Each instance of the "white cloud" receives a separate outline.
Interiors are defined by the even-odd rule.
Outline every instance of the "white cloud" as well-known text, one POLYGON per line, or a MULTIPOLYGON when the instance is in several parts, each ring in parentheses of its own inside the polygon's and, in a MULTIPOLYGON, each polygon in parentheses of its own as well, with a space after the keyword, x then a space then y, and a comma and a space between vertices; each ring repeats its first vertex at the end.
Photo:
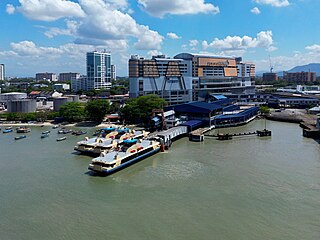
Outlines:
MULTIPOLYGON (((15 75, 16 74, 26 76, 25 74, 29 74, 29 76, 33 76, 35 72, 44 71, 60 72, 67 71, 72 71, 85 73, 86 53, 95 50, 103 50, 106 46, 107 50, 111 50, 113 63, 123 64, 123 59, 129 60, 126 51, 127 43, 122 40, 112 40, 104 42, 104 46, 94 46, 90 45, 69 43, 56 47, 51 47, 39 46, 31 41, 11 42, 11 51, 0 51, 0 56, 6 59, 9 73, 11 68, 15 75), (18 62, 22 64, 17 70, 15 67, 18 62), (22 73, 17 72, 22 70, 22 73)), ((122 74, 125 74, 125 68, 124 68, 122 74)))
POLYGON ((308 46, 306 46, 305 49, 311 52, 319 52, 320 54, 320 45, 316 44, 308 46))
MULTIPOLYGON (((275 69, 273 70, 278 71, 289 70, 296 66, 307 65, 305 64, 314 63, 319 63, 320 61, 320 45, 315 44, 315 45, 306 46, 305 49, 307 50, 306 52, 294 51, 293 52, 290 56, 276 56, 271 58, 272 63, 275 69)), ((269 69, 269 59, 264 59, 262 60, 255 60, 256 66, 258 71, 264 71, 269 69)))
POLYGON ((6 12, 9 14, 14 14, 15 10, 15 7, 11 4, 7 4, 6 7, 6 12))
POLYGON ((11 43, 10 45, 14 52, 21 56, 28 56, 35 57, 50 56, 51 54, 55 55, 63 53, 62 52, 60 49, 51 47, 37 47, 35 43, 31 41, 22 41, 18 43, 11 43))
POLYGON ((116 40, 122 40, 126 42, 133 38, 138 39, 134 45, 139 50, 151 50, 160 49, 164 38, 156 31, 152 30, 147 26, 138 24, 128 13, 124 12, 129 6, 127 0, 80 0, 76 3, 71 2, 73 5, 66 5, 65 11, 62 11, 58 14, 51 14, 52 12, 56 13, 55 9, 60 9, 58 4, 62 5, 69 1, 62 0, 56 1, 58 6, 52 7, 51 4, 55 1, 47 0, 20 0, 21 6, 18 7, 22 13, 28 17, 45 21, 54 20, 62 17, 66 18, 66 28, 61 28, 53 27, 46 30, 44 34, 48 37, 51 38, 61 35, 72 36, 76 38, 75 43, 98 45, 103 45, 105 41, 116 40), (71 12, 73 11, 67 12, 71 15, 66 14, 68 7, 75 9, 80 9, 82 13, 77 16, 71 12), (68 19, 69 16, 74 16, 73 20, 68 19), (30 15, 31 12, 37 16, 30 15))
POLYGON ((171 39, 180 39, 182 38, 175 33, 171 32, 169 32, 168 34, 167 32, 167 37, 169 37, 171 39))
POLYGON ((286 7, 290 5, 290 4, 288 0, 255 0, 255 2, 259 4, 270 5, 274 7, 286 7))
POLYGON ((132 37, 136 38, 138 41, 133 45, 140 50, 149 50, 160 49, 164 38, 157 32, 152 30, 147 26, 138 24, 130 15, 119 10, 110 10, 109 5, 102 0, 78 0, 81 6, 87 15, 86 18, 79 22, 76 33, 79 38, 85 39, 114 40, 123 40, 132 37))
POLYGON ((48 0, 19 0, 21 5, 16 7, 16 10, 20 12, 28 18, 33 20, 50 21, 54 21, 63 18, 70 17, 85 17, 85 14, 81 8, 79 4, 71 1, 61 0, 54 0, 56 1, 48 0))
POLYGON ((197 47, 199 43, 199 41, 197 40, 189 40, 189 46, 192 47, 197 47))
POLYGON ((138 0, 138 2, 143 10, 144 10, 151 15, 157 17, 162 17, 168 14, 175 15, 193 14, 206 13, 218 14, 220 12, 219 7, 215 6, 211 3, 207 3, 203 0, 138 0))
POLYGON ((157 50, 149 50, 151 51, 147 51, 149 52, 147 53, 150 58, 154 56, 162 55, 162 52, 161 52, 157 50))
POLYGON ((261 12, 259 8, 257 7, 255 7, 251 9, 251 13, 256 14, 254 15, 259 15, 261 12))
POLYGON ((268 49, 273 46, 271 45, 273 44, 272 31, 260 31, 255 38, 247 36, 239 37, 241 36, 228 36, 224 39, 220 39, 216 38, 210 43, 209 44, 206 40, 202 42, 202 47, 204 50, 208 48, 218 49, 221 50, 226 51, 230 51, 245 50, 251 48, 263 48, 268 49))

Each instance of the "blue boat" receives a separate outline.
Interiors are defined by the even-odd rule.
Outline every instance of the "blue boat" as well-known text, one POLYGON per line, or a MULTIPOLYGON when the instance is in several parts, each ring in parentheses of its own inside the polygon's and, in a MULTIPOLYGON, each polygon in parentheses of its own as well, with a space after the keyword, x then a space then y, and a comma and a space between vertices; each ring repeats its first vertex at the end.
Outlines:
POLYGON ((3 130, 3 133, 8 133, 13 132, 13 129, 7 129, 3 130))
POLYGON ((18 140, 26 138, 26 135, 20 135, 22 136, 18 136, 13 139, 18 140))

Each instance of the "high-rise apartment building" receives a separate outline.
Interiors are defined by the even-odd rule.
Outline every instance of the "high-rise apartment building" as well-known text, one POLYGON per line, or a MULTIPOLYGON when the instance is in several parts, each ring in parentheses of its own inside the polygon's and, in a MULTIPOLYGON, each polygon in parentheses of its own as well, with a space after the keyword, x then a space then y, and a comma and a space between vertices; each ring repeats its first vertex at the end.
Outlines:
POLYGON ((78 79, 80 77, 80 73, 74 73, 70 72, 68 73, 60 73, 59 76, 59 81, 62 82, 71 81, 73 79, 78 79))
POLYGON ((57 77, 55 73, 49 73, 45 72, 47 73, 36 73, 36 81, 50 81, 54 82, 57 81, 57 77))
POLYGON ((115 65, 111 65, 111 80, 116 80, 116 66, 115 65))
POLYGON ((111 54, 106 52, 99 52, 96 51, 92 52, 88 52, 86 57, 87 67, 87 88, 89 88, 85 90, 102 89, 106 89, 111 87, 111 54))
POLYGON ((291 82, 303 83, 308 82, 315 82, 316 80, 316 72, 284 72, 283 76, 284 80, 291 82))
POLYGON ((0 64, 0 80, 5 80, 5 65, 4 64, 0 64))

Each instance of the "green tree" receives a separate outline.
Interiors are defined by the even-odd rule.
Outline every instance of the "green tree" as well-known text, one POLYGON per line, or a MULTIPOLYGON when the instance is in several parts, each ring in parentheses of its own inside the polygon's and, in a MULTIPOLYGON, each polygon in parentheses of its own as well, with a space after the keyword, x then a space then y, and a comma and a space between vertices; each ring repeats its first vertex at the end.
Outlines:
POLYGON ((269 114, 270 112, 270 108, 267 106, 260 106, 260 112, 263 114, 269 114))
POLYGON ((110 109, 110 105, 108 101, 107 100, 99 99, 94 99, 96 100, 92 100, 87 103, 86 108, 87 115, 90 120, 97 122, 102 122, 105 116, 110 109))
POLYGON ((136 122, 134 123, 140 122, 147 123, 149 120, 153 110, 156 109, 162 109, 168 104, 165 100, 161 98, 156 95, 145 95, 147 96, 142 96, 137 98, 131 99, 127 102, 125 107, 120 110, 120 113, 123 119, 124 119, 128 122, 136 122))
POLYGON ((71 102, 66 104, 61 107, 59 112, 61 117, 63 117, 69 122, 79 122, 84 120, 86 116, 85 114, 85 110, 84 106, 80 103, 76 102, 71 102))

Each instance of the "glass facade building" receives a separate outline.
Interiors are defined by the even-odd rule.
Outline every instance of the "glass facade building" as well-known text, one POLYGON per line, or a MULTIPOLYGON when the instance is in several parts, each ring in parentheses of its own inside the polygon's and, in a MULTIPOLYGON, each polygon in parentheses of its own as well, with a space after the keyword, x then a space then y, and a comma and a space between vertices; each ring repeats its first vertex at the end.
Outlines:
POLYGON ((87 60, 87 90, 100 89, 107 89, 111 87, 111 54, 106 52, 88 52, 86 62, 87 60))

